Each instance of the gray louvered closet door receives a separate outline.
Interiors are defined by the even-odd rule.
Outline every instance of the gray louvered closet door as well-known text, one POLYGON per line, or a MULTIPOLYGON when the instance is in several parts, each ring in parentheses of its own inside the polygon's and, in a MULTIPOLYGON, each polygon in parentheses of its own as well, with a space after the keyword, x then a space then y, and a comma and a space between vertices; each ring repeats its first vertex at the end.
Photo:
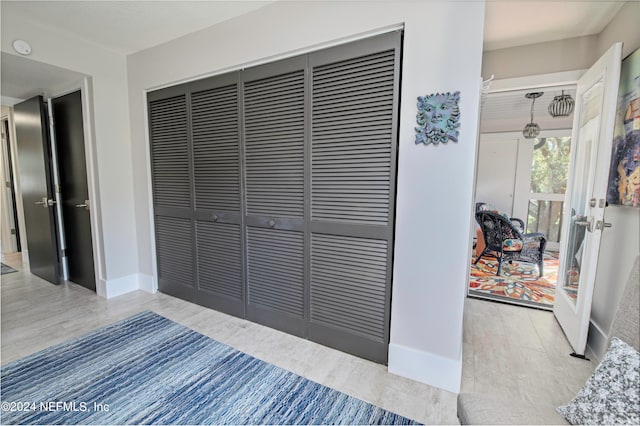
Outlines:
POLYGON ((305 74, 306 58, 302 57, 254 68, 246 71, 243 75, 245 186, 245 208, 247 269, 247 318, 302 336, 306 334, 305 313, 304 264, 305 258, 304 246, 305 242, 304 226, 305 208, 304 196, 305 184, 305 74))
POLYGON ((198 279, 197 286, 196 302, 238 316, 244 316, 244 304, 241 212, 240 129, 238 86, 238 72, 195 82, 189 85, 194 178, 195 218, 195 241, 198 279))
POLYGON ((191 184, 191 160, 189 150, 188 109, 186 87, 174 87, 161 92, 149 94, 149 114, 150 148, 152 172, 152 190, 154 202, 154 210, 159 290, 189 300, 194 296, 196 278, 193 243, 194 231, 191 217, 192 207, 191 184))
POLYGON ((325 344, 385 364, 388 348, 394 215, 401 32, 379 36, 301 56, 148 93, 154 210, 159 287, 163 292, 325 344))
POLYGON ((381 362, 386 362, 388 344, 394 211, 399 77, 398 69, 400 56, 399 37, 391 35, 350 44, 310 55, 311 83, 311 163, 310 260, 310 321, 308 333, 311 339, 381 362))

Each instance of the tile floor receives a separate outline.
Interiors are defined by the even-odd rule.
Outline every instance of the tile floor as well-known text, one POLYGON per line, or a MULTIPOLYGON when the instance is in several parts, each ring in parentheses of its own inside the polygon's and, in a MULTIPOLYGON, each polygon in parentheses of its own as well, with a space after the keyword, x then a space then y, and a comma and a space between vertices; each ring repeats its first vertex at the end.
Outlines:
MULTIPOLYGON (((320 383, 426 424, 456 424, 456 394, 387 373, 386 367, 253 323, 159 293, 154 295, 139 291, 107 300, 80 286, 71 283, 55 286, 23 271, 20 256, 7 255, 2 262, 21 270, 1 277, 1 363, 4 364, 50 346, 89 332, 98 327, 120 320, 143 310, 150 310, 249 354, 320 383)), ((508 397, 544 401, 555 404, 566 402, 584 383, 596 364, 569 357, 570 348, 551 313, 467 298, 465 305, 462 391, 491 393, 508 397)))

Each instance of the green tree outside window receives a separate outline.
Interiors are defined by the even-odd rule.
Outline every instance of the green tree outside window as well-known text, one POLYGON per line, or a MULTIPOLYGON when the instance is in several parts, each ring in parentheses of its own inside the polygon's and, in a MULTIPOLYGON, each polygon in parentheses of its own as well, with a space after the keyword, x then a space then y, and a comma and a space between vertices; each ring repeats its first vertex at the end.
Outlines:
POLYGON ((534 148, 531 181, 531 193, 547 193, 562 194, 566 192, 568 169, 570 158, 571 137, 554 137, 552 138, 544 138, 534 139, 534 148))

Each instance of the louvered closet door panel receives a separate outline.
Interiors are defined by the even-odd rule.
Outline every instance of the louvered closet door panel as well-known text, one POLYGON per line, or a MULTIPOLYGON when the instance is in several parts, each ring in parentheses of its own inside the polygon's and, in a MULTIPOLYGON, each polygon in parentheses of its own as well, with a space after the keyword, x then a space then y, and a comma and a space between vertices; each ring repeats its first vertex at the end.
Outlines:
POLYGON ((313 301, 311 312, 311 320, 343 329, 383 343, 384 333, 384 318, 387 258, 387 241, 330 235, 314 234, 311 241, 311 256, 312 260, 311 277, 312 282, 311 297, 313 301))
POLYGON ((191 108, 194 162, 195 209, 240 213, 240 196, 239 131, 239 120, 237 84, 229 85, 191 93, 191 108))
POLYGON ((188 145, 187 110, 186 95, 181 94, 163 99, 149 101, 149 118, 152 170, 152 177, 154 206, 164 208, 191 208, 190 177, 188 145))
POLYGON ((245 72, 243 86, 244 116, 244 142, 246 205, 245 215, 247 250, 247 315, 249 319, 298 335, 306 335, 304 295, 305 242, 304 238, 305 142, 305 74, 306 58, 289 60, 254 68, 245 72))
POLYGON ((198 287, 197 302, 239 317, 244 315, 242 264, 242 251, 241 228, 238 224, 217 223, 206 221, 196 221, 196 233, 198 268, 198 287))
POLYGON ((393 208, 395 193, 395 165, 396 161, 400 34, 390 34, 358 42, 310 55, 311 75, 311 152, 310 225, 311 235, 310 276, 310 315, 309 338, 378 362, 387 362, 393 231, 393 208))
POLYGON ((304 68, 280 75, 245 83, 244 94, 246 185, 246 215, 302 218, 304 211, 304 134, 305 130, 304 87, 304 68))
POLYGON ((303 254, 304 240, 303 233, 294 231, 277 230, 249 227, 247 233, 248 269, 249 304, 266 309, 280 312, 296 318, 302 318, 304 314, 303 272, 304 262, 303 254))
POLYGON ((390 50, 362 57, 317 67, 313 70, 312 161, 312 220, 348 222, 358 224, 387 225, 389 218, 392 150, 394 90, 395 50, 390 50))
POLYGON ((193 220, 192 222, 191 161, 189 149, 188 98, 185 87, 175 87, 148 93, 148 103, 152 189, 154 208, 156 254, 159 291, 192 301, 196 291, 196 282, 193 220))
POLYGON ((175 217, 155 216, 156 245, 159 291, 192 301, 195 289, 195 266, 193 248, 193 220, 175 217))
POLYGON ((243 261, 241 215, 242 198, 240 168, 240 110, 238 100, 238 73, 231 73, 195 82, 190 84, 190 109, 193 151, 198 285, 196 302, 236 316, 244 317, 243 261))

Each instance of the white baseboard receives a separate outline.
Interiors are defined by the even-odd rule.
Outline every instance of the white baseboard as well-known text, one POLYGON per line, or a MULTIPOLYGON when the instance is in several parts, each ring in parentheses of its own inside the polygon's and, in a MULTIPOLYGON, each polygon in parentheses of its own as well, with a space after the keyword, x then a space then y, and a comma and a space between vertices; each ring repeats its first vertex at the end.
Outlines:
POLYGON ((96 282, 96 292, 98 296, 105 298, 107 298, 107 288, 106 281, 102 279, 98 279, 96 282))
POLYGON ((137 273, 126 276, 109 280, 98 280, 96 287, 96 293, 100 296, 108 299, 138 290, 142 290, 154 294, 157 290, 157 286, 154 279, 151 275, 137 273))
POLYGON ((608 336, 606 332, 605 334, 599 325, 590 320, 589 327, 587 343, 587 349, 590 350, 592 356, 596 358, 596 360, 600 360, 605 353, 607 349, 607 344, 608 336))
POLYGON ((105 293, 103 297, 107 298, 107 299, 119 296, 139 289, 139 282, 138 275, 137 273, 114 279, 108 280, 106 283, 105 293))
POLYGON ((395 344, 390 344, 389 349, 388 372, 398 375, 455 393, 459 393, 461 384, 462 364, 462 360, 456 360, 442 357, 434 354, 395 344))
POLYGON ((154 277, 150 275, 146 274, 140 274, 142 273, 138 274, 139 289, 152 294, 156 292, 157 290, 157 285, 154 284, 154 277))

